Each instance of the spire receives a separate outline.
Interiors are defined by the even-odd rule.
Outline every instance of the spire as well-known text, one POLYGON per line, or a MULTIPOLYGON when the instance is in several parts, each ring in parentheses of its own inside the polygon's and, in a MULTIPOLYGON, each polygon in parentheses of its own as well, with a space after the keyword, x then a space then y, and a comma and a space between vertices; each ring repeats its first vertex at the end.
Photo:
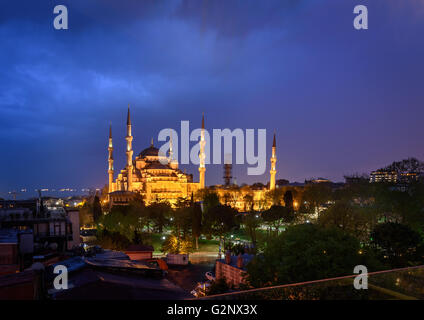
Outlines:
POLYGON ((113 181, 114 171, 113 162, 114 164, 113 156, 113 152, 112 133, 112 126, 110 122, 109 132, 109 136, 108 153, 109 154, 108 159, 108 189, 109 193, 113 192, 114 190, 113 181))
POLYGON ((172 162, 173 158, 172 160, 173 157, 173 151, 172 136, 172 131, 171 129, 170 134, 169 150, 169 157, 172 162))
POLYGON ((199 185, 200 189, 204 189, 205 187, 205 170, 206 172, 205 163, 205 157, 206 159, 205 150, 205 143, 206 145, 205 138, 205 132, 204 117, 204 113, 202 113, 202 126, 200 140, 199 161, 199 185))
POLYGON ((127 125, 131 125, 130 112, 130 106, 128 103, 128 107, 127 120, 127 125))
POLYGON ((151 147, 155 146, 154 145, 154 141, 152 136, 151 141, 151 147))
POLYGON ((130 106, 128 105, 127 126, 127 135, 125 139, 126 139, 127 143, 127 148, 126 152, 127 158, 127 167, 126 165, 127 171, 127 189, 128 191, 132 191, 132 187, 133 173, 132 175, 133 170, 133 166, 132 155, 133 157, 132 143, 133 139, 132 134, 132 129, 130 115, 130 106))
POLYGON ((273 142, 271 160, 270 158, 271 163, 270 178, 270 190, 271 190, 275 189, 276 183, 276 172, 277 174, 276 165, 277 160, 276 153, 276 136, 274 131, 274 133, 273 142))

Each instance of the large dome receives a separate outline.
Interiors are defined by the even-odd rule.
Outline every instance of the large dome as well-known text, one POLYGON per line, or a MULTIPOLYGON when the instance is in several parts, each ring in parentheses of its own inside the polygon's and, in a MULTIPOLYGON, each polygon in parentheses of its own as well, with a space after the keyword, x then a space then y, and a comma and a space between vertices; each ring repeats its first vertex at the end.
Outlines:
POLYGON ((151 156, 156 156, 156 158, 159 154, 159 149, 158 149, 152 145, 151 146, 143 150, 139 155, 140 157, 151 156))

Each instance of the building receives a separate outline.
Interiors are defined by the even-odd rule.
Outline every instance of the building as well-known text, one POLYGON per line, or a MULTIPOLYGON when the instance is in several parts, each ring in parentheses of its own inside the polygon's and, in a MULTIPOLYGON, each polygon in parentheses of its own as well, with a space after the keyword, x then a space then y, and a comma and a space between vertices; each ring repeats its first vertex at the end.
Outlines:
POLYGON ((32 231, 34 246, 34 251, 40 250, 49 245, 54 243, 57 247, 58 251, 65 251, 79 245, 79 211, 74 209, 67 211, 62 207, 48 208, 44 206, 41 198, 28 201, 3 201, 0 210, 0 229, 14 229, 24 231, 32 231))
MULTIPOLYGON (((200 182, 193 182, 193 175, 185 173, 181 171, 177 160, 173 159, 172 140, 170 143, 170 150, 169 155, 160 154, 159 149, 155 147, 152 139, 150 147, 143 150, 133 159, 132 140, 132 128, 129 109, 128 107, 127 126, 127 149, 126 153, 127 161, 126 167, 120 171, 116 179, 114 179, 112 131, 111 126, 109 132, 109 145, 108 149, 109 153, 108 163, 109 191, 109 200, 111 205, 116 204, 125 204, 139 196, 148 204, 160 200, 167 201, 172 204, 175 204, 178 198, 187 198, 204 186, 205 177, 204 154, 204 143, 200 153, 200 182)), ((202 129, 204 130, 204 118, 202 120, 202 129)), ((204 142, 204 131, 202 135, 204 142)))
POLYGON ((370 177, 370 183, 384 182, 389 183, 408 183, 412 182, 417 181, 420 179, 421 175, 420 173, 414 172, 401 172, 386 170, 379 170, 371 172, 370 177))
POLYGON ((308 184, 314 184, 323 183, 332 184, 332 181, 328 180, 330 179, 322 178, 321 177, 319 178, 309 180, 305 180, 305 184, 307 185, 308 184))
POLYGON ((228 285, 237 288, 242 284, 246 283, 245 282, 246 267, 249 262, 253 259, 254 255, 249 254, 245 254, 236 256, 232 256, 231 253, 227 252, 225 258, 216 260, 215 271, 216 279, 225 279, 228 285))
MULTIPOLYGON (((156 201, 168 201, 171 205, 175 204, 178 198, 187 198, 205 188, 205 158, 205 122, 203 114, 201 130, 199 160, 199 182, 193 182, 193 174, 187 174, 179 169, 179 162, 173 158, 172 137, 170 141, 169 155, 160 154, 159 149, 155 147, 152 139, 150 147, 143 150, 133 159, 132 141, 133 141, 130 109, 128 108, 127 120, 126 151, 126 165, 115 178, 112 132, 111 125, 109 129, 108 160, 108 197, 110 206, 115 205, 125 205, 132 201, 142 199, 146 205, 156 201)), ((241 211, 246 210, 247 202, 251 202, 254 209, 260 210, 266 207, 265 198, 265 192, 276 189, 276 164, 277 160, 276 153, 276 138, 274 133, 272 149, 269 190, 266 186, 250 190, 244 189, 235 196, 234 207, 241 211)), ((228 203, 228 194, 232 192, 232 188, 227 186, 217 186, 213 188, 218 194, 223 205, 228 203)))
POLYGON ((0 231, 0 275, 5 274, 17 272, 23 270, 27 261, 32 259, 32 255, 34 247, 32 231, 23 231, 15 229, 8 229, 2 228, 0 231))

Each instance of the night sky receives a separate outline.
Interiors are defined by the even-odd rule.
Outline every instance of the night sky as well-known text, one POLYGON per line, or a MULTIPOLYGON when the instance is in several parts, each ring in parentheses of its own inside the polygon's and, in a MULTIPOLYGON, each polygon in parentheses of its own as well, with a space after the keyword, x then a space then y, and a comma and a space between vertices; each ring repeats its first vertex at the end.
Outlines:
MULTIPOLYGON (((267 172, 262 176, 246 176, 246 166, 235 166, 234 171, 238 183, 267 182, 269 178, 269 159, 273 131, 277 131, 277 177, 301 182, 310 177, 323 177, 342 182, 344 174, 365 173, 410 156, 424 160, 424 62, 424 0, 374 0, 234 1, 62 0, 3 0, 0 7, 0 197, 7 197, 7 191, 27 188, 31 197, 35 188, 100 187, 107 183, 107 149, 108 127, 112 121, 114 140, 115 174, 125 163, 125 126, 127 105, 131 104, 135 155, 148 146, 161 129, 170 127, 179 131, 181 120, 189 120, 192 128, 200 126, 202 111, 205 115, 207 128, 267 128, 267 172), (367 4, 369 12, 369 30, 356 31, 353 27, 353 7, 359 4, 367 4), (53 29, 53 7, 59 4, 67 5, 69 13, 69 31, 53 29)), ((208 165, 206 173, 206 184, 222 183, 222 165, 208 165)), ((182 166, 198 181, 197 166, 182 166)))

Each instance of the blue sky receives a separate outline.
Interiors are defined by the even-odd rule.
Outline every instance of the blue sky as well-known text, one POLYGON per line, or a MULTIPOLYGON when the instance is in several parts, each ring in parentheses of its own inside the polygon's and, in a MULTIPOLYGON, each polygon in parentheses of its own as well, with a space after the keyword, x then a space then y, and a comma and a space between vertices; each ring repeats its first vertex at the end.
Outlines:
MULTIPOLYGON (((180 120, 189 120, 192 126, 200 126, 201 114, 205 112, 206 128, 268 128, 267 143, 271 147, 273 131, 277 132, 277 177, 297 181, 320 176, 341 182, 344 174, 367 172, 412 155, 424 160, 423 127, 424 23, 424 2, 416 0, 366 0, 218 1, 119 1, 105 0, 39 1, 7 0, 0 5, 0 197, 10 190, 23 188, 102 187, 107 181, 107 140, 109 121, 113 124, 115 151, 115 169, 121 169, 125 162, 125 121, 127 104, 131 104, 135 155, 144 149, 161 129, 169 127, 179 130, 180 120), (369 12, 369 30, 359 32, 353 28, 353 7, 358 4, 367 4, 369 12), (69 12, 69 29, 60 31, 53 28, 53 7, 58 4, 66 5, 69 12)), ((235 166, 234 171, 238 183, 267 182, 270 175, 246 176, 246 166, 235 166)), ((206 172, 207 184, 222 183, 222 166, 210 165, 206 172)), ((186 169, 198 178, 197 167, 189 165, 186 169)))

